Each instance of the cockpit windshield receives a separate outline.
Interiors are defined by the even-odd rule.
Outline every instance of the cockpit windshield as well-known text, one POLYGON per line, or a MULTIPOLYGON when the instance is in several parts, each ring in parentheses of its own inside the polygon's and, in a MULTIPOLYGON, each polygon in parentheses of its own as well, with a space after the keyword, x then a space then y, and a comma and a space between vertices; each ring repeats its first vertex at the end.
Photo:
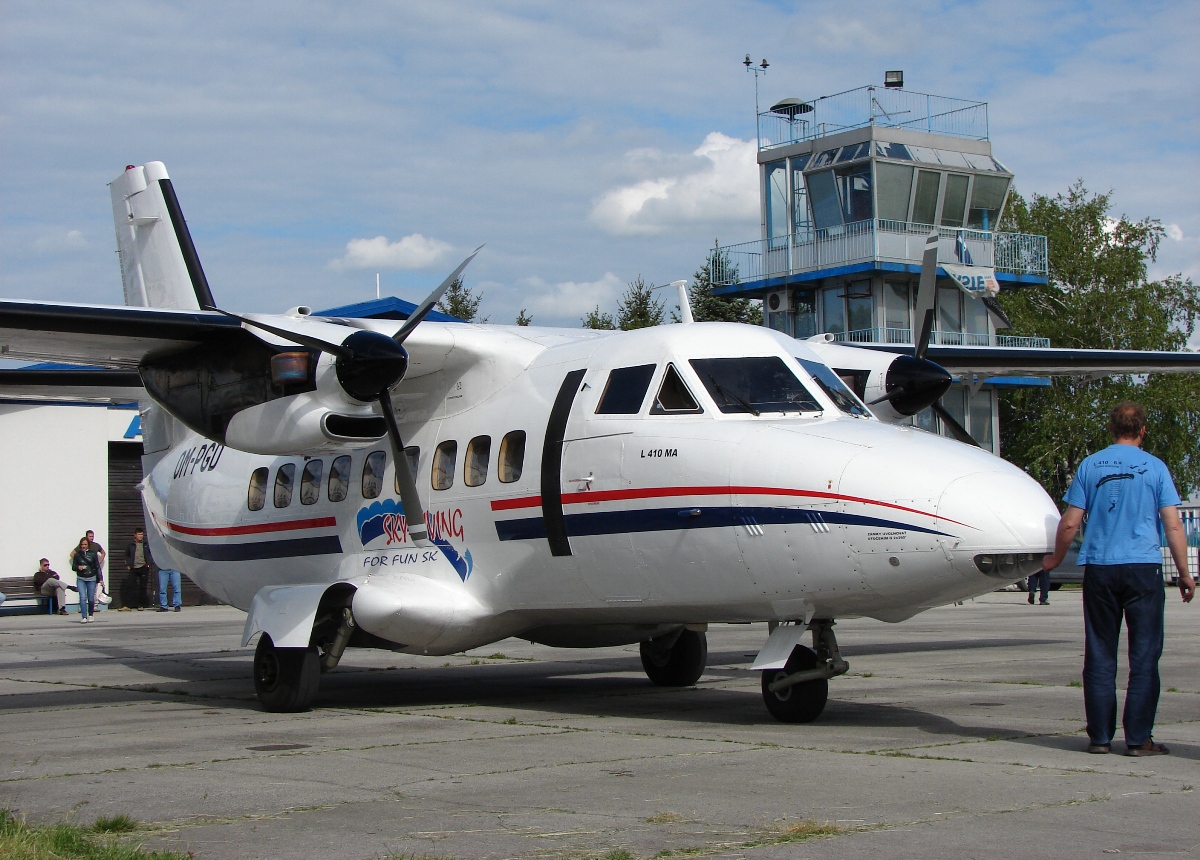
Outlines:
POLYGON ((821 411, 823 407, 789 368, 782 359, 776 356, 759 357, 694 359, 689 362, 722 413, 747 412, 756 415, 765 413, 821 411))
POLYGON ((804 369, 830 398, 841 411, 858 417, 868 418, 871 414, 865 406, 841 378, 827 366, 819 362, 797 357, 797 360, 804 369))

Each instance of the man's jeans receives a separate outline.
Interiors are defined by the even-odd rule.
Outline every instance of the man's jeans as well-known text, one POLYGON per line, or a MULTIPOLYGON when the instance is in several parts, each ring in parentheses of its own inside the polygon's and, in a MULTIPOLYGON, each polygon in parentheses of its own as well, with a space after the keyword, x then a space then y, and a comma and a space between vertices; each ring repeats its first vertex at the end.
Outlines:
POLYGON ((1088 735, 1093 744, 1106 744, 1112 742, 1116 725, 1116 681, 1117 655, 1122 617, 1128 628, 1128 651, 1129 673, 1122 721, 1126 745, 1141 745, 1151 738, 1160 690, 1158 663, 1163 650, 1165 597, 1161 566, 1157 564, 1097 565, 1086 564, 1083 586, 1083 601, 1086 637, 1083 682, 1088 735))
POLYGON ((167 590, 169 581, 172 590, 173 598, 172 605, 178 608, 181 604, 181 575, 179 571, 168 569, 160 569, 158 573, 158 603, 160 608, 167 609, 167 590))
POLYGON ((1040 588, 1040 603, 1047 603, 1048 599, 1050 583, 1050 573, 1042 569, 1028 578, 1027 590, 1031 596, 1040 588))

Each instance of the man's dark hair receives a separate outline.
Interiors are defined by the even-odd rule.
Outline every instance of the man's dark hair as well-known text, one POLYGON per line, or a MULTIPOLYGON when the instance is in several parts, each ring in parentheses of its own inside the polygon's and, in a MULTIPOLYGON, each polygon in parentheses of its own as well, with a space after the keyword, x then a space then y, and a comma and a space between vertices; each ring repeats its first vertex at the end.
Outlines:
POLYGON ((1110 410, 1109 421, 1109 430, 1114 439, 1136 438, 1146 425, 1146 416, 1144 408, 1136 403, 1127 401, 1119 403, 1110 410))
POLYGON ((44 563, 49 563, 49 559, 45 558, 43 558, 39 560, 39 564, 44 563))
POLYGON ((138 527, 133 530, 133 534, 144 534, 144 528, 140 527, 138 527))

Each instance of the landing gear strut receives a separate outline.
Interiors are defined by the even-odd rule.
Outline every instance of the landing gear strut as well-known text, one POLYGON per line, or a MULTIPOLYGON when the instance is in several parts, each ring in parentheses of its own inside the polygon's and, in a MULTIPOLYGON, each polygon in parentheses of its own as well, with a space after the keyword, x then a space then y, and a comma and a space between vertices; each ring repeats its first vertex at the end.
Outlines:
POLYGON ((705 633, 682 628, 676 632, 642 642, 640 648, 641 662, 648 677, 655 685, 671 687, 691 686, 700 678, 706 665, 707 649, 705 633))
POLYGON ((841 657, 832 628, 835 622, 830 619, 813 620, 809 627, 812 632, 815 651, 802 645, 796 646, 783 669, 770 669, 762 672, 762 694, 768 711, 779 721, 805 723, 814 721, 823 711, 828 697, 828 679, 846 672, 849 666, 841 657))
POLYGON ((296 712, 308 710, 318 690, 320 673, 319 657, 316 647, 300 648, 276 648, 269 634, 262 632, 256 648, 253 665, 256 694, 266 711, 273 712, 296 712))

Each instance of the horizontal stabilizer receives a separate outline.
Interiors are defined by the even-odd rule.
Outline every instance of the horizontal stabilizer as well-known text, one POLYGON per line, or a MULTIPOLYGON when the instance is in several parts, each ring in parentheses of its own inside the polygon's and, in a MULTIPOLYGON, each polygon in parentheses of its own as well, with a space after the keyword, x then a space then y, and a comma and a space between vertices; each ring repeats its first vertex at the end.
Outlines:
MULTIPOLYGON (((929 345, 925 357, 954 374, 1050 376, 1110 375, 1163 373, 1200 372, 1200 353, 1157 351, 1003 347, 929 345)), ((879 345, 845 344, 849 346, 897 354, 912 354, 912 348, 879 345)))

